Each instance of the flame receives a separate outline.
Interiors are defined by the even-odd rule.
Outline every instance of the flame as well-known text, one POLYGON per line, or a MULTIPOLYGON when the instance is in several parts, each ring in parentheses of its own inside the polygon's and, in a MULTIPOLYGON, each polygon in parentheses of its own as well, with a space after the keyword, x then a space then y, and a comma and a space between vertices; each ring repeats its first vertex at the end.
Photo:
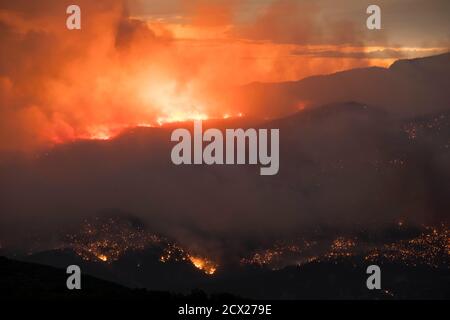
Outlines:
POLYGON ((183 247, 176 243, 140 228, 136 228, 127 221, 115 217, 105 218, 96 217, 93 219, 84 221, 79 232, 74 233, 70 233, 66 235, 67 246, 73 248, 78 255, 87 261, 100 261, 110 263, 116 261, 128 251, 141 251, 147 248, 155 246, 163 248, 163 253, 158 260, 163 263, 170 262, 190 262, 197 268, 206 274, 211 275, 217 271, 218 265, 207 258, 196 255, 192 255, 183 247))
POLYGON ((157 120, 158 124, 161 126, 168 123, 173 123, 186 121, 199 120, 208 120, 209 118, 207 114, 192 112, 194 113, 186 112, 175 112, 175 113, 169 116, 163 117, 159 117, 157 120))
POLYGON ((205 258, 200 257, 196 256, 191 256, 190 254, 189 259, 194 266, 199 269, 203 271, 207 274, 209 275, 213 275, 216 271, 217 269, 217 265, 213 262, 205 258))
POLYGON ((160 75, 160 79, 142 80, 136 85, 140 87, 139 91, 140 100, 143 104, 152 106, 158 110, 159 115, 156 119, 157 124, 162 125, 166 123, 187 121, 190 120, 207 120, 209 117, 204 110, 206 110, 205 104, 193 82, 189 82, 180 89, 180 84, 173 80, 164 79, 166 76, 160 75))
MULTIPOLYGON (((94 127, 89 129, 89 131, 84 137, 85 139, 94 140, 109 140, 114 136, 116 135, 118 130, 112 130, 111 128, 104 126, 97 126, 99 127, 94 127)), ((80 136, 81 139, 84 136, 80 136)))
POLYGON ((105 255, 101 254, 97 256, 99 260, 100 260, 104 262, 108 261, 108 257, 105 255))

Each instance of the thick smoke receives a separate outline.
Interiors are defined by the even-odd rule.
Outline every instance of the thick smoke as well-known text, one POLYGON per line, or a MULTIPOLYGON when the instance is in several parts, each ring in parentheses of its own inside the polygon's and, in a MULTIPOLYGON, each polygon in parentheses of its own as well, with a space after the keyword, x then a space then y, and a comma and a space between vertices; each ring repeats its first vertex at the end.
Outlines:
MULTIPOLYGON (((283 56, 269 67, 257 59, 237 60, 233 54, 246 52, 250 47, 231 47, 230 52, 200 43, 187 52, 165 24, 149 24, 130 15, 122 1, 78 1, 85 13, 82 33, 64 30, 66 2, 45 0, 30 6, 29 0, 0 1, 0 151, 0 240, 28 245, 22 239, 34 233, 47 237, 86 216, 91 216, 106 209, 119 210, 139 217, 154 231, 173 237, 190 246, 204 250, 238 248, 243 242, 295 234, 323 225, 345 228, 378 226, 404 218, 418 223, 446 220, 450 208, 447 197, 449 175, 448 158, 448 55, 422 60, 399 62, 389 69, 373 68, 311 78, 298 82, 245 86, 237 95, 223 96, 223 89, 264 73, 268 68, 281 77, 289 64, 283 56), (81 138, 103 138, 128 127, 153 124, 161 118, 182 117, 204 113, 221 115, 229 111, 245 113, 260 118, 288 117, 271 122, 256 121, 258 125, 279 128, 281 136, 280 173, 274 177, 261 177, 256 166, 174 166, 170 159, 170 130, 166 127, 143 128, 130 130, 109 141, 74 140, 81 138), (413 140, 405 129, 414 126, 422 129, 413 140), (52 142, 61 143, 52 148, 35 150, 52 142), (441 118, 436 131, 425 129, 441 118), (298 109, 307 107, 304 112, 294 114, 298 109)), ((219 12, 198 2, 192 9, 193 25, 217 27, 201 13, 219 12)), ((262 26, 267 22, 277 24, 276 16, 266 14, 253 28, 242 30, 242 34, 264 40, 262 26)), ((278 41, 310 41, 305 33, 288 35, 281 29, 282 38, 278 41)), ((327 69, 342 68, 340 62, 326 59, 327 69)), ((228 24, 229 14, 220 13, 220 25, 228 24)), ((325 71, 316 59, 308 68, 325 71)), ((226 125, 232 128, 243 124, 229 120, 226 125)), ((349 67, 367 62, 350 62, 349 67)))
MULTIPOLYGON (((338 27, 327 28, 322 16, 325 7, 289 1, 276 1, 257 12, 253 20, 241 18, 246 2, 228 1, 188 1, 160 8, 155 4, 155 12, 175 12, 183 17, 181 21, 151 19, 145 20, 129 10, 148 6, 145 2, 114 0, 98 2, 83 0, 76 2, 82 9, 82 31, 70 31, 65 28, 66 10, 71 1, 44 0, 32 4, 26 0, 0 1, 0 151, 29 151, 39 147, 82 138, 97 138, 113 136, 125 128, 140 125, 154 125, 160 122, 204 116, 221 117, 226 114, 256 114, 264 119, 267 115, 264 108, 258 111, 247 105, 247 99, 230 93, 235 86, 255 81, 273 81, 296 80, 309 75, 326 73, 349 68, 366 66, 373 63, 370 59, 349 57, 334 58, 297 55, 311 44, 332 45, 359 46, 368 42, 367 34, 358 31, 345 31, 345 40, 337 34, 342 29, 354 30, 352 21, 336 16, 331 24, 338 27)), ((379 63, 384 65, 391 60, 387 59, 379 63)), ((147 7, 146 15, 154 12, 147 7)), ((254 3, 247 3, 251 9, 254 3)))
MULTIPOLYGON (((413 224, 447 221, 450 205, 445 192, 448 188, 449 176, 445 136, 449 134, 448 113, 432 115, 412 122, 419 129, 413 141, 405 129, 411 122, 397 119, 376 107, 355 103, 343 103, 312 109, 262 126, 281 129, 280 171, 277 176, 259 176, 259 166, 175 166, 170 161, 170 128, 142 128, 128 132, 110 141, 85 141, 60 146, 31 159, 15 158, 2 162, 0 185, 2 235, 10 241, 32 233, 49 235, 62 230, 83 217, 93 216, 105 210, 119 211, 136 216, 143 220, 150 230, 169 236, 199 251, 222 253, 227 250, 236 250, 244 243, 303 234, 322 226, 343 229, 375 229, 401 220, 413 224), (437 131, 424 129, 437 118, 444 119, 437 131)), ((227 123, 227 127, 237 126, 232 121, 227 123)))

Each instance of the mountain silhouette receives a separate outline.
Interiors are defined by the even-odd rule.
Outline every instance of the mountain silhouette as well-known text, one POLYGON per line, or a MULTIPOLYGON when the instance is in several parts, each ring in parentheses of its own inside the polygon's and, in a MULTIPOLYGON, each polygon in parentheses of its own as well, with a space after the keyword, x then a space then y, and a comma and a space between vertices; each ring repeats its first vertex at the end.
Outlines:
POLYGON ((238 95, 251 110, 251 113, 257 114, 261 112, 267 116, 278 117, 294 112, 299 107, 313 107, 327 104, 350 101, 376 106, 398 117, 408 117, 447 110, 450 97, 447 89, 450 85, 450 52, 441 55, 407 60, 398 60, 388 68, 374 67, 355 69, 339 72, 333 74, 309 77, 299 81, 276 83, 253 83, 240 89, 238 95))

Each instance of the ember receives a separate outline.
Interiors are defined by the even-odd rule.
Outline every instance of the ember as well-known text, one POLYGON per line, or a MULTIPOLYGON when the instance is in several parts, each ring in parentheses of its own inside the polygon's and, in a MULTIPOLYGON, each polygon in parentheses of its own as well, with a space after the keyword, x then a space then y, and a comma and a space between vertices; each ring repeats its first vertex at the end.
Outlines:
MULTIPOLYGON (((337 262, 343 258, 355 257, 358 258, 362 257, 366 261, 374 262, 385 261, 401 263, 410 266, 425 265, 436 268, 443 267, 449 268, 450 264, 450 233, 449 229, 445 224, 437 227, 425 227, 422 233, 416 237, 412 238, 404 239, 393 242, 377 243, 362 241, 357 242, 357 238, 339 236, 330 242, 326 240, 319 242, 314 241, 310 242, 303 240, 299 240, 298 244, 282 245, 277 244, 271 248, 263 250, 259 250, 248 257, 243 258, 239 261, 244 265, 250 265, 267 266, 273 269, 281 268, 285 266, 294 264, 301 265, 312 262, 328 261, 337 262), (323 250, 323 248, 328 246, 329 249, 323 250)), ((402 230, 406 228, 403 220, 396 223, 397 227, 402 230)))
POLYGON ((107 219, 97 217, 92 220, 85 220, 79 232, 66 235, 66 247, 72 248, 81 258, 87 261, 98 261, 109 263, 116 261, 128 251, 141 251, 150 248, 162 248, 162 253, 159 260, 163 263, 171 261, 178 262, 184 261, 188 262, 206 274, 211 275, 216 272, 218 265, 209 259, 196 255, 192 255, 185 249, 179 245, 164 238, 150 233, 140 226, 133 225, 129 220, 112 217, 107 219))

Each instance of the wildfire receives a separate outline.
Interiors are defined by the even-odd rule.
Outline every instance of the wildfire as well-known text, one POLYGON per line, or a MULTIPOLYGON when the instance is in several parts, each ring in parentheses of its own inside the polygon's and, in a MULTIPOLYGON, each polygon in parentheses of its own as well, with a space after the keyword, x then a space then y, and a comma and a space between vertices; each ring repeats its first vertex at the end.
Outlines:
MULTIPOLYGON (((445 225, 434 227, 424 227, 423 232, 416 237, 399 240, 394 242, 374 243, 357 240, 356 238, 340 236, 331 241, 327 240, 323 240, 323 242, 314 241, 310 242, 303 240, 297 240, 289 245, 283 245, 277 244, 270 248, 263 250, 259 250, 248 257, 240 259, 241 264, 246 265, 252 265, 265 266, 276 269, 295 264, 300 265, 306 263, 326 261, 336 263, 342 259, 353 258, 374 262, 385 261, 405 264, 410 266, 423 265, 436 268, 450 266, 450 229, 445 225)), ((397 228, 403 230, 407 224, 403 220, 396 222, 397 228)))
POLYGON ((171 261, 175 261, 177 262, 184 261, 188 261, 194 265, 198 269, 209 275, 213 275, 217 270, 218 265, 209 259, 207 258, 189 254, 187 251, 178 245, 173 243, 169 243, 165 248, 164 251, 159 260, 164 263, 171 261))
POLYGON ((199 257, 193 256, 189 256, 189 259, 195 267, 203 271, 207 274, 211 275, 215 273, 217 269, 217 265, 213 262, 207 259, 199 257))
POLYGON ((66 245, 74 250, 79 256, 88 261, 100 261, 110 263, 119 259, 126 251, 141 250, 147 247, 161 243, 162 239, 155 235, 149 233, 139 227, 133 226, 131 222, 112 217, 104 219, 95 218, 91 220, 85 220, 79 231, 75 233, 66 234, 66 245))
POLYGON ((168 123, 173 123, 186 121, 199 120, 208 120, 209 118, 206 114, 202 113, 188 113, 178 112, 168 116, 164 117, 160 117, 157 119, 157 123, 161 126, 168 123))
POLYGON ((439 227, 426 227, 424 232, 412 239, 407 240, 403 240, 393 243, 383 245, 381 248, 375 248, 365 256, 365 260, 373 261, 379 259, 381 259, 393 262, 394 261, 402 262, 407 265, 415 266, 419 264, 423 264, 436 268, 443 265, 449 267, 450 251, 450 230, 445 226, 443 225, 439 227))
POLYGON ((186 249, 174 242, 157 235, 152 234, 140 227, 135 226, 130 222, 126 220, 113 217, 104 219, 96 217, 92 220, 85 220, 80 230, 76 233, 66 235, 67 246, 71 248, 83 259, 87 261, 98 261, 109 263, 116 261, 128 251, 141 251, 152 247, 157 250, 161 250, 160 262, 164 263, 172 261, 175 262, 188 262, 206 274, 211 275, 217 271, 218 265, 208 258, 190 254, 186 249))
POLYGON ((331 245, 330 250, 325 256, 328 258, 349 257, 355 254, 354 249, 356 246, 356 241, 353 239, 348 239, 344 237, 339 237, 333 241, 331 245))
POLYGON ((248 258, 243 258, 240 260, 241 264, 246 264, 262 266, 269 266, 273 269, 277 269, 283 267, 286 262, 297 264, 301 264, 305 260, 312 259, 309 255, 308 251, 317 244, 316 242, 303 240, 298 243, 288 242, 289 243, 281 242, 277 243, 271 248, 263 250, 260 250, 248 258), (307 257, 306 259, 303 257, 307 257))
POLYGON ((101 261, 105 262, 108 261, 108 257, 105 255, 102 254, 98 255, 98 257, 101 261))
POLYGON ((91 140, 106 141, 114 138, 126 130, 138 127, 141 128, 146 128, 159 127, 170 124, 189 121, 200 120, 204 121, 223 118, 224 119, 240 118, 244 117, 244 113, 238 113, 234 115, 230 114, 225 114, 221 117, 211 117, 205 113, 197 112, 189 112, 177 111, 172 113, 169 115, 157 117, 156 121, 150 122, 143 122, 124 124, 121 125, 101 126, 90 127, 82 132, 78 133, 73 132, 62 137, 58 135, 54 135, 49 139, 55 144, 61 144, 69 141, 84 140, 91 140))
MULTIPOLYGON (((325 240, 308 240, 304 238, 300 238, 289 241, 280 241, 268 248, 258 250, 246 257, 241 258, 240 263, 246 265, 266 266, 272 269, 279 269, 289 265, 302 265, 315 262, 337 262, 343 259, 362 259, 366 261, 384 261, 400 263, 413 266, 418 265, 424 265, 435 267, 449 266, 450 252, 450 230, 446 225, 432 227, 424 227, 422 233, 414 237, 392 242, 373 243, 352 237, 339 236, 333 239, 325 240)), ((217 263, 207 257, 191 252, 181 245, 165 238, 148 232, 141 227, 137 227, 128 221, 115 218, 100 219, 96 218, 84 223, 81 229, 77 233, 66 235, 67 246, 73 249, 84 260, 97 262, 112 263, 130 251, 142 251, 151 248, 159 254, 159 262, 164 263, 176 262, 183 263, 189 263, 207 275, 212 275, 216 273, 219 267, 217 263)), ((401 224, 395 223, 399 230, 404 230, 407 224, 402 219, 401 224)))

